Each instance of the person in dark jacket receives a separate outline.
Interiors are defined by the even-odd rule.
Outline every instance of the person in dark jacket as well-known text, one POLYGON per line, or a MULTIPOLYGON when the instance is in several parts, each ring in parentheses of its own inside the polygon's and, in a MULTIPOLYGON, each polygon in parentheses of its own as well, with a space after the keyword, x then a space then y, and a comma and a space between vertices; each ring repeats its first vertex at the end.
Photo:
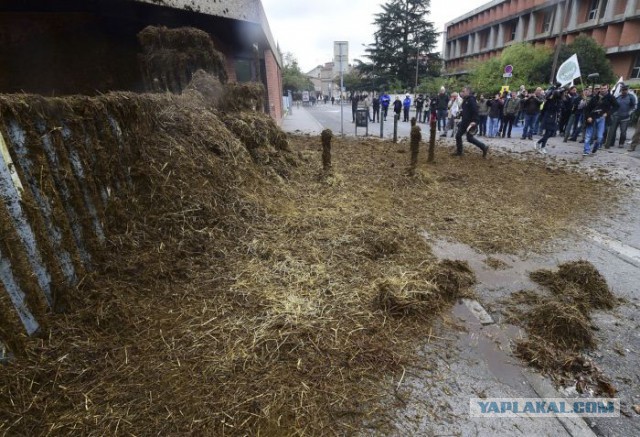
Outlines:
POLYGON ((356 113, 358 108, 359 98, 359 97, 354 94, 353 93, 351 98, 352 108, 352 114, 353 120, 352 118, 352 123, 355 123, 356 119, 356 113))
POLYGON ((496 94, 493 99, 489 100, 487 104, 489 108, 489 114, 488 112, 489 121, 488 136, 492 138, 498 136, 498 132, 500 123, 501 115, 503 110, 504 102, 500 94, 496 94))
POLYGON ((461 107, 461 117, 455 137, 456 141, 456 151, 454 155, 459 156, 463 156, 463 149, 462 136, 466 134, 467 141, 481 149, 483 153, 483 158, 486 158, 489 147, 480 141, 475 136, 474 131, 477 131, 477 124, 479 120, 478 112, 478 108, 475 96, 470 87, 464 87, 461 93, 463 98, 463 101, 461 107))
POLYGON ((535 147, 538 152, 543 154, 547 154, 546 146, 548 139, 556 133, 558 114, 562 107, 563 102, 562 97, 563 93, 561 89, 553 89, 547 92, 543 108, 540 114, 541 120, 541 127, 544 131, 543 137, 537 141, 535 147))
POLYGON ((431 98, 427 100, 429 101, 429 103, 428 108, 429 109, 424 112, 424 122, 425 124, 428 119, 429 123, 434 116, 437 121, 437 99, 435 98, 431 98))
MULTIPOLYGON (((591 98, 591 88, 585 88, 582 92, 582 94, 577 102, 577 106, 574 123, 574 129, 571 134, 569 141, 578 141, 578 136, 582 135, 583 139, 585 134, 586 128, 586 107, 591 98)), ((581 142, 585 142, 582 139, 581 142)))
POLYGON ((579 122, 580 117, 579 104, 582 99, 577 92, 577 88, 574 86, 572 86, 567 94, 567 98, 569 99, 570 103, 570 113, 569 118, 565 126, 563 142, 567 142, 572 133, 576 131, 579 122))
POLYGON ((511 98, 508 99, 505 104, 504 109, 503 121, 502 138, 511 138, 512 128, 515 121, 518 113, 520 110, 521 104, 520 100, 517 96, 517 94, 515 91, 511 93, 511 98))
POLYGON ((402 102, 399 97, 396 97, 396 99, 393 104, 393 110, 396 115, 398 120, 400 119, 400 115, 402 110, 402 106, 403 106, 402 102))
POLYGON ((437 127, 439 132, 441 129, 441 123, 442 125, 442 130, 446 130, 446 126, 448 114, 449 96, 446 92, 445 88, 441 86, 439 94, 435 97, 437 104, 436 103, 437 113, 437 127))
POLYGON ((617 102, 609 92, 608 85, 605 84, 600 87, 600 91, 599 95, 594 95, 589 102, 586 108, 586 133, 583 156, 588 156, 596 153, 598 149, 603 143, 606 118, 612 114, 617 108, 617 102), (591 148, 592 142, 594 147, 591 148))
POLYGON ((420 122, 422 118, 422 114, 424 106, 424 99, 423 94, 419 94, 415 101, 416 111, 416 118, 417 122, 420 122))
POLYGON ((380 121, 380 100, 379 96, 374 96, 372 102, 373 118, 373 122, 380 121))
POLYGON ((479 117, 479 124, 478 122, 479 131, 478 135, 482 137, 486 135, 487 122, 489 109, 487 101, 482 93, 477 100, 478 109, 479 117))
POLYGON ((527 139, 527 138, 531 140, 534 132, 533 129, 540 112, 540 106, 543 102, 543 98, 537 92, 530 92, 526 99, 524 100, 523 105, 523 110, 525 114, 525 122, 522 137, 522 139, 527 139))
MULTIPOLYGON (((576 93, 572 94, 569 90, 569 92, 564 93, 562 100, 560 112, 560 119, 558 129, 560 134, 564 135, 565 131, 569 125, 569 121, 572 111, 573 101, 572 96, 576 93)), ((573 86, 572 89, 576 89, 573 86)))

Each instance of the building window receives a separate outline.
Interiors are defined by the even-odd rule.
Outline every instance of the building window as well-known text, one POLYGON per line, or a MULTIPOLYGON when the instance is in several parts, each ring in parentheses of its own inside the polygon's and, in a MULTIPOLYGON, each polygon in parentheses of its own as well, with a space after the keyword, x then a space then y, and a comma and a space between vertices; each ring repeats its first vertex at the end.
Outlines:
POLYGON ((513 41, 516 39, 517 27, 517 22, 515 22, 511 24, 511 32, 509 41, 513 41))
POLYGON ((631 78, 636 79, 640 79, 640 54, 636 56, 634 67, 632 69, 631 74, 631 78))
POLYGON ((235 63, 236 80, 241 83, 244 82, 248 82, 252 80, 252 68, 251 61, 246 60, 242 59, 238 59, 235 63))
POLYGON ((599 5, 599 0, 591 0, 589 10, 588 8, 587 20, 591 20, 595 19, 598 13, 599 5))
POLYGON ((484 31, 480 33, 480 49, 486 49, 488 45, 488 39, 489 35, 488 31, 484 31))
POLYGON ((467 54, 469 50, 468 43, 469 42, 468 37, 466 37, 461 39, 460 40, 460 54, 462 55, 467 54))
POLYGON ((542 26, 542 33, 549 32, 551 28, 552 16, 552 11, 551 9, 544 11, 542 26))
POLYGON ((606 9, 608 5, 608 0, 603 0, 601 5, 600 10, 599 18, 602 19, 604 16, 606 12, 606 9))

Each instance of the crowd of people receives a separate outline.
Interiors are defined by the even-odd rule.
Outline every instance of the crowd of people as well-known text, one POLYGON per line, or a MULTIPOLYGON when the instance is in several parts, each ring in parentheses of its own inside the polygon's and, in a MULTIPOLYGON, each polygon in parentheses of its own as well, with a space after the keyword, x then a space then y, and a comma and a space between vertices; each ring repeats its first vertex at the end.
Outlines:
MULTIPOLYGON (((379 94, 352 96, 353 122, 360 104, 366 108, 371 122, 386 121, 390 108, 401 122, 409 122, 410 112, 414 107, 416 120, 420 123, 426 123, 432 117, 437 120, 436 125, 441 137, 455 136, 457 142, 472 124, 474 133, 467 138, 474 143, 482 144, 475 136, 494 138, 511 138, 514 127, 522 126, 521 139, 535 140, 534 147, 539 153, 546 154, 548 138, 560 135, 564 142, 577 141, 584 143, 583 156, 593 155, 601 148, 624 147, 627 140, 627 132, 633 113, 639 110, 637 97, 624 83, 615 85, 615 95, 607 84, 586 87, 579 93, 576 86, 562 87, 557 84, 545 90, 539 87, 528 91, 523 85, 518 91, 498 93, 488 97, 483 94, 476 96, 468 87, 459 92, 449 92, 443 87, 433 96, 418 94, 413 100, 408 93, 402 101, 398 95, 393 102, 389 94, 385 92, 379 94)), ((640 119, 628 150, 635 151, 640 139, 640 119)), ((477 144, 486 156, 485 147, 477 144)))

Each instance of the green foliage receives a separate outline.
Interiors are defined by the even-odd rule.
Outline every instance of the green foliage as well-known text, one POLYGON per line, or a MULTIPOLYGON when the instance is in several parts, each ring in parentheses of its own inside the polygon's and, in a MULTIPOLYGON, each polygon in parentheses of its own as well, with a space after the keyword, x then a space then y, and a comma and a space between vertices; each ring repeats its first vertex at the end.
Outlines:
MULTIPOLYGON (((500 57, 495 57, 483 62, 470 62, 465 66, 465 70, 469 71, 469 82, 478 92, 494 94, 506 81, 502 76, 505 65, 514 65, 513 77, 508 80, 513 90, 523 84, 530 90, 538 86, 546 87, 551 81, 553 58, 553 50, 546 47, 535 47, 529 43, 512 44, 503 51, 500 57)), ((606 56, 606 51, 591 38, 586 36, 580 36, 572 43, 561 48, 557 68, 567 59, 575 53, 577 56, 583 78, 586 83, 586 75, 596 72, 600 74, 599 82, 606 83, 612 83, 616 81, 610 63, 606 56)))
POLYGON ((549 76, 552 64, 553 56, 553 51, 547 47, 539 47, 535 48, 532 44, 526 43, 512 44, 502 52, 500 59, 500 75, 502 74, 506 65, 514 65, 513 76, 510 80, 511 83, 515 83, 528 85, 542 83, 549 83, 549 76))
POLYGON ((606 57, 606 50, 598 44, 591 37, 585 36, 579 36, 570 44, 562 47, 559 57, 558 68, 567 59, 575 53, 577 57, 583 79, 586 83, 586 77, 592 73, 600 73, 599 83, 614 83, 616 80, 610 62, 606 57))
POLYGON ((314 89, 313 84, 310 79, 300 69, 297 60, 294 55, 290 53, 286 53, 284 56, 284 65, 282 70, 283 82, 283 87, 284 91, 290 90, 295 93, 302 91, 313 91, 314 89))
MULTIPOLYGON (((353 69, 352 71, 343 75, 343 83, 345 88, 349 91, 355 91, 364 89, 365 82, 361 76, 359 70, 353 69)), ((340 84, 340 77, 339 76, 333 81, 339 86, 340 84)))
MULTIPOLYGON (((429 53, 436 47, 438 34, 434 27, 433 23, 426 19, 430 12, 430 0, 390 0, 382 6, 382 12, 375 15, 374 25, 379 29, 374 33, 375 43, 369 45, 366 50, 371 61, 371 69, 377 71, 377 76, 389 79, 396 78, 401 84, 401 88, 406 88, 415 84, 416 61, 418 58, 418 68, 420 68, 420 58, 425 53, 429 53)), ((438 59, 435 55, 430 54, 428 66, 423 64, 422 69, 431 69, 431 58, 438 59)))
POLYGON ((465 76, 447 76, 449 77, 440 76, 436 77, 428 76, 421 80, 420 84, 418 87, 417 92, 427 94, 431 96, 437 94, 443 85, 448 91, 460 91, 465 86, 470 84, 465 76))
POLYGON ((526 43, 512 44, 503 51, 500 57, 495 57, 483 62, 474 62, 467 65, 466 69, 470 71, 469 78, 470 84, 479 92, 487 94, 494 94, 507 82, 502 76, 506 65, 513 65, 513 77, 509 79, 510 88, 516 88, 523 84, 529 89, 533 88, 538 84, 548 83, 553 56, 552 52, 549 48, 543 47, 535 48, 532 44, 526 43))

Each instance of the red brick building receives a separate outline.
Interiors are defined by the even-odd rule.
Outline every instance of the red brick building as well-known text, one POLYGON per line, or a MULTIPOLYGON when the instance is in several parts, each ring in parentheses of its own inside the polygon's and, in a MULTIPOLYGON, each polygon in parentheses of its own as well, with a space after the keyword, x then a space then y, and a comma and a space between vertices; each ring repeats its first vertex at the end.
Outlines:
POLYGON ((623 76, 629 83, 640 83, 640 0, 494 0, 446 24, 445 31, 443 53, 446 71, 453 72, 463 70, 466 63, 472 60, 483 60, 500 54, 503 49, 511 44, 519 42, 529 42, 537 46, 545 45, 551 47, 555 47, 560 31, 564 29, 564 43, 571 43, 579 35, 589 36, 605 48, 616 76, 623 76))
POLYGON ((161 25, 169 27, 193 26, 211 34, 216 49, 225 55, 229 80, 238 82, 257 81, 264 83, 267 93, 265 108, 279 123, 283 115, 282 101, 281 56, 273 38, 260 0, 229 0, 223 1, 187 0, 2 0, 0 7, 0 93, 26 92, 46 95, 91 94, 115 90, 143 91, 143 84, 137 56, 140 52, 136 34, 148 25, 161 25))

